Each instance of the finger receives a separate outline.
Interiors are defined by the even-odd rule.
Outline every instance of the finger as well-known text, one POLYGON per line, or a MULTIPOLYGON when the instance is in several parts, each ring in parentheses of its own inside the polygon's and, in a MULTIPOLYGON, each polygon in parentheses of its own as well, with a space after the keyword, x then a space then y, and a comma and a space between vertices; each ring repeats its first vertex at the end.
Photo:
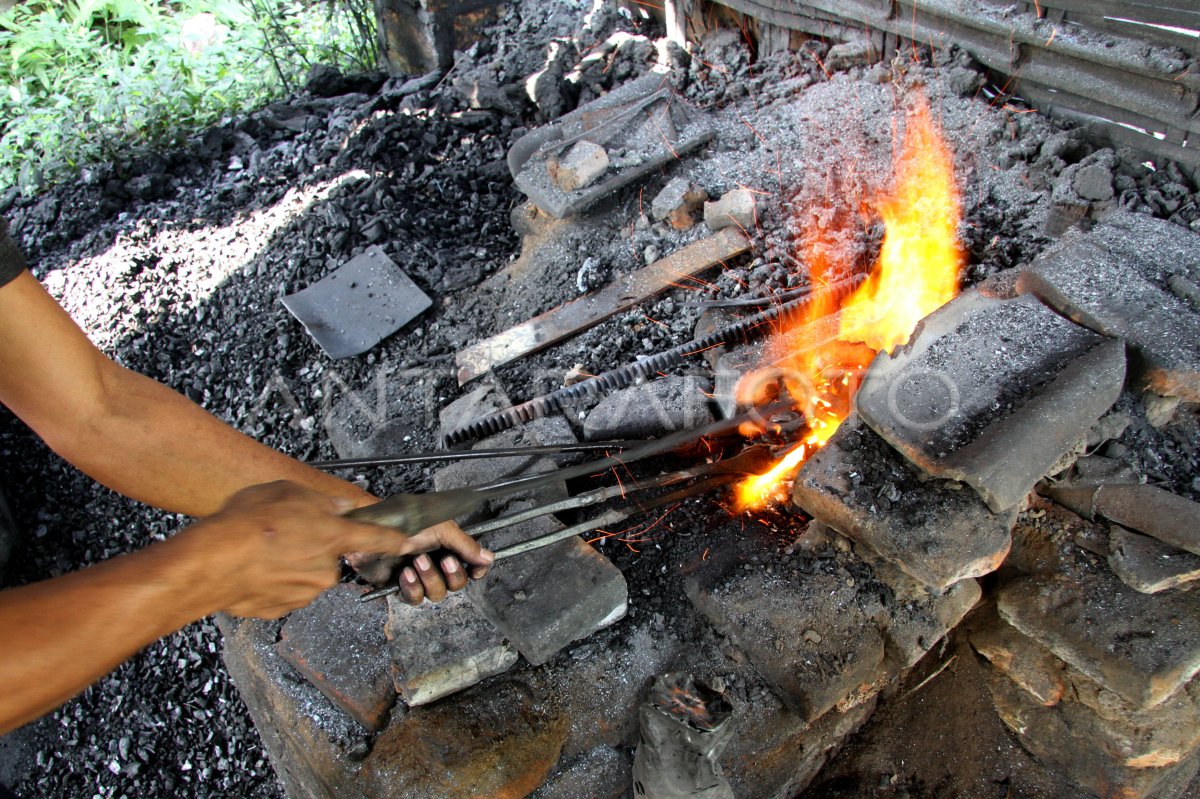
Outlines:
POLYGON ((424 589, 425 596, 433 602, 440 602, 446 597, 447 593, 446 583, 441 573, 434 565, 433 561, 425 553, 417 557, 413 563, 424 589))
POLYGON ((470 578, 473 580, 479 580, 486 576, 490 568, 489 566, 472 566, 469 570, 470 578))
POLYGON ((438 546, 448 549, 459 556, 462 561, 478 566, 488 566, 494 559, 494 554, 484 549, 479 543, 469 536, 453 521, 447 521, 426 529, 421 534, 422 538, 429 535, 435 538, 438 546))
POLYGON ((390 583, 393 574, 400 561, 399 557, 381 557, 369 553, 355 552, 346 555, 346 560, 357 573, 369 582, 378 585, 384 585, 390 583))
POLYGON ((455 592, 464 588, 468 582, 467 577, 459 560, 454 555, 447 555, 440 560, 440 568, 447 587, 450 592, 455 592))
POLYGON ((401 572, 399 579, 400 594, 403 600, 409 605, 416 606, 420 605, 424 598, 424 590, 416 571, 410 566, 406 566, 401 572))

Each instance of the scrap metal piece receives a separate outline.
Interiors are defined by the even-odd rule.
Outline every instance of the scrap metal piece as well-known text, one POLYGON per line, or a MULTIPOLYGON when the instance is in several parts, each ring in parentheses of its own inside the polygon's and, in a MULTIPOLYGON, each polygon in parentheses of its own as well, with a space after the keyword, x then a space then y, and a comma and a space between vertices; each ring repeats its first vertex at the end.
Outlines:
POLYGON ((578 108, 546 126, 535 129, 515 142, 508 155, 508 165, 517 186, 540 208, 560 219, 585 209, 596 201, 711 140, 716 133, 707 115, 689 106, 673 94, 666 75, 660 72, 650 73, 578 108), (593 181, 568 191, 555 178, 559 163, 581 141, 604 148, 608 164, 606 171, 593 181))
POLYGON ((681 278, 696 275, 750 249, 750 240, 738 228, 727 228, 718 233, 693 243, 643 268, 619 277, 603 289, 560 306, 462 350, 457 354, 458 382, 462 385, 483 375, 493 368, 532 353, 597 324, 676 285, 681 278))
POLYGON ((284 305, 331 358, 340 359, 365 352, 418 316, 432 305, 432 300, 377 246, 373 246, 311 285, 281 299, 284 305))

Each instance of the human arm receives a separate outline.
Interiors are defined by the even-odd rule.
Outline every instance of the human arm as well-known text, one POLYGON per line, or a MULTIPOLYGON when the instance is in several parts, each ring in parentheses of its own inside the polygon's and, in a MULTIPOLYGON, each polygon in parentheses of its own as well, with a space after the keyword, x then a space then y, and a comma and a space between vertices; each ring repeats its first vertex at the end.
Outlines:
MULTIPOLYGON (((214 513, 234 492, 251 485, 286 480, 360 506, 376 499, 356 486, 301 463, 249 438, 163 385, 119 365, 99 351, 31 274, 25 271, 0 290, 0 401, 30 426, 57 453, 89 475, 118 492, 161 508, 201 517, 214 513)), ((407 601, 418 604, 425 595, 436 601, 467 583, 461 563, 448 556, 436 565, 426 557, 401 570, 400 585, 407 601)), ((451 523, 438 529, 449 548, 460 555, 476 553, 479 547, 451 523)), ((380 582, 395 561, 384 561, 366 576, 380 582)), ((350 556, 355 566, 369 562, 359 552, 350 556)), ((474 563, 473 577, 486 569, 474 563)))
MULTIPOLYGON (((287 482, 280 482, 241 490, 218 512, 165 541, 58 578, 0 592, 0 736, 63 703, 149 643, 197 619, 223 609, 235 615, 274 618, 308 603, 314 596, 337 582, 339 554, 349 549, 405 556, 439 547, 444 542, 430 532, 408 537, 386 528, 351 521, 338 514, 350 506, 287 482)), ((474 562, 484 566, 489 558, 477 552, 474 562)))

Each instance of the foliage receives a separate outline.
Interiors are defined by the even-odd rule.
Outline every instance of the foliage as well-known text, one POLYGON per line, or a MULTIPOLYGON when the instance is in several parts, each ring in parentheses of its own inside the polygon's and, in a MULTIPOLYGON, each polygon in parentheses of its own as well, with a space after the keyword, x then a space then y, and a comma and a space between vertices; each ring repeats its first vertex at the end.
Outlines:
POLYGON ((372 0, 69 0, 65 2, 26 0, 0 16, 0 187, 18 185, 27 190, 73 175, 81 166, 108 158, 119 148, 133 144, 168 145, 232 113, 261 104, 293 88, 312 64, 327 63, 351 72, 373 67, 376 58, 372 0))

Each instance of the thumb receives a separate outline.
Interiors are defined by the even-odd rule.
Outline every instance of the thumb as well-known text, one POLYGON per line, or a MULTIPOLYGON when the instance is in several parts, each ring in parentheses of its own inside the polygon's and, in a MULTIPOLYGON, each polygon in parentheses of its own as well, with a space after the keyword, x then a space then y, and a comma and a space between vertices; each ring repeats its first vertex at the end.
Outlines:
POLYGON ((345 534, 341 537, 340 552, 360 552, 389 555, 406 555, 413 551, 413 545, 409 537, 404 533, 394 529, 368 523, 345 521, 345 534))

